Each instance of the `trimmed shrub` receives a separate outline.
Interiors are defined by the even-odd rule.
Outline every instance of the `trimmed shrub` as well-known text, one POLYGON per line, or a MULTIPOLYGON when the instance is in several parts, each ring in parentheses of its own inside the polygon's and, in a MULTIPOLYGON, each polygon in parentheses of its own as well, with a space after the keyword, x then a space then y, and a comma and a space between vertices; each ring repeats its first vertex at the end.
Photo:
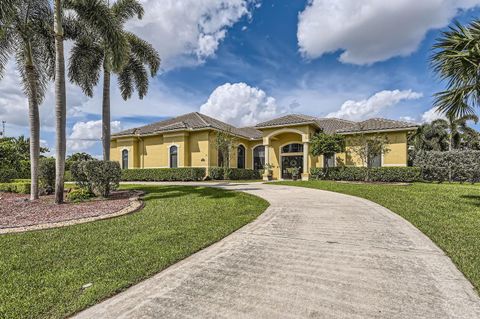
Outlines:
POLYGON ((122 181, 197 181, 201 180, 205 177, 206 173, 206 168, 159 168, 157 169, 126 169, 121 171, 121 177, 122 181))
POLYGON ((30 189, 31 185, 30 182, 16 182, 12 183, 0 183, 0 191, 7 192, 19 193, 24 194, 30 194, 30 189))
POLYGON ((355 167, 334 167, 327 170, 322 168, 312 168, 310 173, 313 178, 327 180, 359 181, 365 181, 368 173, 370 182, 413 182, 421 180, 421 170, 416 167, 381 167, 377 168, 355 167))
POLYGON ((93 187, 91 183, 88 179, 87 176, 84 171, 85 171, 85 165, 87 161, 77 161, 70 164, 70 174, 72 179, 76 184, 78 187, 87 189, 91 194, 93 191, 93 187))
POLYGON ((209 173, 209 177, 214 180, 249 180, 260 179, 262 174, 257 170, 247 169, 231 168, 213 167, 215 168, 210 168, 209 173))
POLYGON ((467 182, 475 183, 480 181, 480 151, 466 150, 454 150, 444 152, 436 151, 422 152, 418 154, 415 159, 415 165, 421 169, 423 179, 427 181, 435 181, 442 182, 446 181, 467 182))
POLYGON ((66 197, 68 201, 73 202, 79 202, 87 200, 95 196, 95 195, 86 189, 84 188, 80 188, 76 189, 73 189, 68 193, 66 197))
MULTIPOLYGON (((118 188, 121 177, 121 169, 119 163, 114 161, 109 161, 91 160, 89 161, 81 161, 80 167, 82 172, 86 177, 87 183, 91 185, 91 189, 95 192, 104 197, 108 197, 111 190, 114 190, 118 188)), ((90 190, 87 188, 88 192, 90 190)))
POLYGON ((9 168, 1 168, 0 171, 0 183, 7 183, 11 181, 13 179, 17 178, 18 176, 17 172, 13 169, 9 168))
POLYGON ((39 162, 39 166, 38 168, 40 185, 44 189, 46 194, 52 194, 54 190, 55 182, 55 158, 41 158, 39 162))

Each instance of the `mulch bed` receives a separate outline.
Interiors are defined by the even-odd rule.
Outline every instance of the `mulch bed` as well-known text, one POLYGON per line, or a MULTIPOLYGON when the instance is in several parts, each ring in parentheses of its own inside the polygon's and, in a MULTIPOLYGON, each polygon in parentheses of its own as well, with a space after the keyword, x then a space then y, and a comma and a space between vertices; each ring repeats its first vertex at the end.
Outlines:
POLYGON ((113 192, 108 199, 97 198, 89 201, 76 203, 67 203, 59 205, 54 204, 54 195, 45 196, 41 196, 40 199, 33 202, 29 200, 29 195, 0 192, 0 229, 4 228, 19 227, 42 224, 59 222, 83 218, 99 216, 114 213, 130 205, 130 197, 134 196, 135 192, 123 190, 113 192))

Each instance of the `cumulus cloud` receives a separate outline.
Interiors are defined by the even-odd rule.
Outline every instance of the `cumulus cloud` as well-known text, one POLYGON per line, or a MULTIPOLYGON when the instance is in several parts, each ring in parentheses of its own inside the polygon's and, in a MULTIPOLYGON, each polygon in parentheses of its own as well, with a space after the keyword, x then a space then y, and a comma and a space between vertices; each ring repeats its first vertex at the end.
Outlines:
POLYGON ((328 114, 327 117, 333 117, 342 118, 350 120, 360 120, 378 115, 381 111, 398 103, 404 100, 412 100, 420 98, 423 96, 422 94, 411 90, 392 90, 394 91, 385 90, 376 93, 367 99, 357 101, 353 100, 349 100, 343 103, 340 110, 328 114))
POLYGON ((340 62, 356 64, 368 64, 389 59, 396 56, 406 56, 415 51, 429 30, 445 27, 459 10, 472 8, 480 4, 480 0, 365 0, 361 1, 355 0, 310 0, 304 11, 299 14, 299 19, 297 35, 300 52, 309 58, 317 58, 324 54, 342 50, 340 62))
MULTIPOLYGON (((90 148, 101 141, 102 120, 98 120, 96 121, 78 122, 73 125, 72 131, 67 140, 67 148, 69 152, 71 151, 75 152, 88 150, 90 148)), ((122 128, 120 121, 111 121, 111 131, 114 132, 120 131, 122 128)))
POLYGON ((258 88, 249 86, 245 83, 225 83, 214 90, 211 94, 206 103, 200 107, 200 112, 236 126, 252 126, 259 122, 267 120, 285 112, 286 109, 279 107, 276 102, 275 98, 269 96, 262 90, 258 88))
POLYGON ((197 63, 214 54, 220 42, 224 39, 227 29, 245 16, 249 16, 258 0, 167 0, 163 1, 153 0, 143 0, 142 4, 146 9, 143 19, 130 21, 127 25, 129 29, 148 41, 158 50, 163 62, 163 67, 168 68, 187 63, 197 63), (196 60, 192 61, 190 56, 195 56, 196 60))
POLYGON ((436 108, 431 108, 422 114, 421 118, 421 122, 426 123, 430 122, 437 119, 446 119, 445 115, 436 111, 436 108))

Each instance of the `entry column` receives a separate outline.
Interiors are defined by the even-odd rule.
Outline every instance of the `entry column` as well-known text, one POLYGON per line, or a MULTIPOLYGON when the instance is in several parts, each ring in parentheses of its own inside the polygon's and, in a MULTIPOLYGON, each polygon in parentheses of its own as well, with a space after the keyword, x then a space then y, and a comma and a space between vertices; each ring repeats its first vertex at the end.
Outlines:
POLYGON ((309 149, 309 144, 308 142, 304 142, 303 145, 303 169, 302 176, 301 176, 303 181, 308 181, 309 179, 309 169, 308 165, 309 149))
POLYGON ((270 167, 269 166, 270 163, 269 158, 269 145, 264 143, 264 153, 265 161, 264 168, 263 179, 264 181, 268 181, 272 179, 272 172, 270 167))

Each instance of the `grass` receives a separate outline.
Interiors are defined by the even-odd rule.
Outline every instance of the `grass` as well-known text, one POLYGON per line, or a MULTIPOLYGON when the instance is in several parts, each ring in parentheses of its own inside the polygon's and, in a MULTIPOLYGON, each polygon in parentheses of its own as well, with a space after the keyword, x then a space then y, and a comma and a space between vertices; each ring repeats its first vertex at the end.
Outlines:
POLYGON ((480 186, 475 185, 449 184, 436 184, 418 183, 408 186, 402 186, 371 184, 352 184, 327 181, 310 181, 306 182, 278 182, 278 184, 307 187, 337 192, 361 197, 377 203, 391 210, 409 221, 439 246, 451 259, 476 288, 477 292, 480 291, 480 186))
POLYGON ((109 297, 142 280, 147 278, 199 250, 217 241, 253 220, 267 208, 268 202, 252 195, 204 187, 176 186, 149 186, 133 185, 128 187, 146 191, 145 208, 137 213, 107 220, 56 229, 0 236, 0 318, 60 318, 65 317, 109 297), (83 284, 92 283, 91 287, 82 290, 83 284))

